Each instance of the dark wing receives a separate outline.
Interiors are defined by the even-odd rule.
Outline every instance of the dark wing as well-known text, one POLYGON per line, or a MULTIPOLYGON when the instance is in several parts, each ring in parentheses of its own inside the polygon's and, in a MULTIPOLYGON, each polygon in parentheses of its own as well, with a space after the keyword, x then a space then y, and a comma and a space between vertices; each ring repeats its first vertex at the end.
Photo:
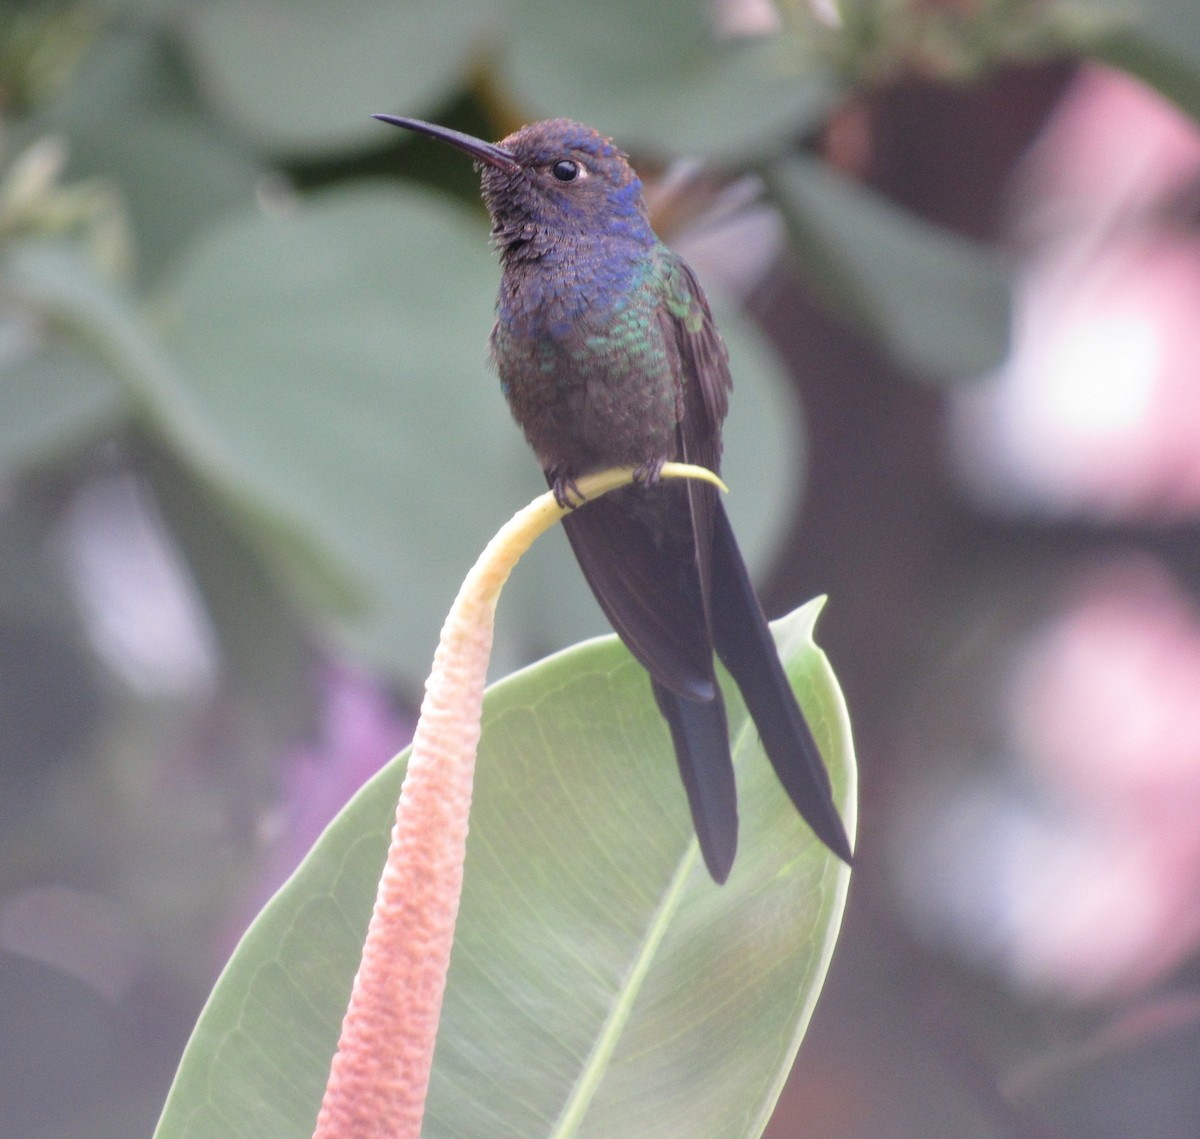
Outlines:
MULTIPOLYGON (((721 428, 729 406, 729 393, 732 387, 727 350, 717 330, 707 300, 691 268, 681 258, 673 258, 671 303, 659 311, 659 319, 669 350, 679 354, 676 374, 685 378, 680 392, 681 410, 677 439, 678 459, 719 473, 722 448, 721 428)), ((689 480, 685 483, 698 565, 701 593, 704 599, 706 627, 711 627, 711 558, 713 517, 719 491, 708 482, 689 480)))
POLYGON ((691 268, 681 258, 673 257, 671 302, 659 310, 658 318, 668 343, 678 351, 681 364, 678 374, 686 378, 682 393, 683 406, 680 422, 682 459, 719 472, 721 452, 721 426, 728 412, 730 391, 732 387, 727 350, 717 330, 705 295, 691 268))

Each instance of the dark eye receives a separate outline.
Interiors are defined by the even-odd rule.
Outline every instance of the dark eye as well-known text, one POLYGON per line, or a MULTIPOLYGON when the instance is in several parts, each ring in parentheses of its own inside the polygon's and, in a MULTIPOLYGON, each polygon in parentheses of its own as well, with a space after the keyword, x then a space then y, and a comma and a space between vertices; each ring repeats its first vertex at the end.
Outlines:
POLYGON ((560 159, 553 164, 551 172, 555 179, 563 183, 570 183, 578 177, 580 169, 577 163, 568 159, 560 159))

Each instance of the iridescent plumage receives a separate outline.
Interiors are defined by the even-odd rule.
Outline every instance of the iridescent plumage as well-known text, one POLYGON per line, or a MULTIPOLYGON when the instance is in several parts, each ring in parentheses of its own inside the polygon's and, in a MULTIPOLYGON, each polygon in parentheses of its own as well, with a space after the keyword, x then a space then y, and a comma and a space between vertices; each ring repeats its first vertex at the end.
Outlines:
POLYGON ((576 478, 614 465, 639 468, 639 483, 582 506, 563 519, 566 532, 593 593, 623 641, 650 673, 655 698, 668 723, 704 859, 714 880, 726 880, 738 843, 736 793, 724 706, 714 667, 714 649, 738 683, 775 770, 805 820, 834 852, 849 862, 850 848, 816 744, 788 684, 722 505, 711 484, 659 480, 662 462, 676 459, 720 470, 721 430, 731 387, 728 358, 701 287, 687 264, 658 240, 649 223, 639 180, 623 153, 595 130, 563 118, 531 124, 495 145, 419 121, 379 116, 390 122, 440 138, 475 156, 503 270, 490 349, 509 406, 560 500, 576 478))

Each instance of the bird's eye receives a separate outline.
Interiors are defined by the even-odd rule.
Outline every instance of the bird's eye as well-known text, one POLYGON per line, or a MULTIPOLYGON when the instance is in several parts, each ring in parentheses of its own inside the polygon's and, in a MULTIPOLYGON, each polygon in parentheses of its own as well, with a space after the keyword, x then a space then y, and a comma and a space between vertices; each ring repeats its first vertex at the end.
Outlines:
POLYGON ((575 161, 568 159, 560 159, 552 165, 551 172, 555 179, 562 183, 569 183, 575 181, 580 173, 580 167, 575 161))

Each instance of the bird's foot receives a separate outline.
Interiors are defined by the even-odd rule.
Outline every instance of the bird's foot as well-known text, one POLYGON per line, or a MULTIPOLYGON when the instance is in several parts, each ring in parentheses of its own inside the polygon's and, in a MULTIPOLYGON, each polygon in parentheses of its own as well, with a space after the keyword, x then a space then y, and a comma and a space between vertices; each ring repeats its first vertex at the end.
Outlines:
POLYGON ((661 474, 666 458, 655 458, 639 465, 634 471, 632 478, 633 484, 651 486, 657 485, 661 480, 661 474))
POLYGON ((580 491, 574 478, 552 472, 548 472, 552 475, 551 490, 557 505, 563 510, 573 510, 587 501, 586 496, 580 491))

